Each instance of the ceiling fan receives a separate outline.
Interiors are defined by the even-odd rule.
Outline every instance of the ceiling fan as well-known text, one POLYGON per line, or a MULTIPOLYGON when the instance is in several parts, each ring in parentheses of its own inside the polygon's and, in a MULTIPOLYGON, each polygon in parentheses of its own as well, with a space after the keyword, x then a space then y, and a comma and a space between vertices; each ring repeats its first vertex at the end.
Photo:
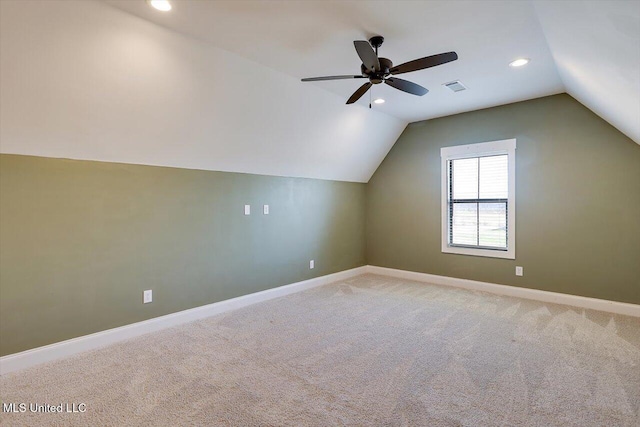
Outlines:
POLYGON ((412 82, 394 77, 394 75, 416 71, 444 64, 458 59, 456 52, 447 52, 418 59, 394 66, 390 59, 378 57, 378 49, 385 39, 381 36, 375 36, 366 41, 362 40, 354 41, 356 51, 362 61, 361 70, 361 75, 343 75, 307 78, 303 78, 302 82, 366 78, 370 80, 356 90, 351 97, 347 100, 346 104, 352 104, 362 97, 374 84, 384 83, 397 89, 418 96, 422 96, 428 93, 427 89, 412 82))

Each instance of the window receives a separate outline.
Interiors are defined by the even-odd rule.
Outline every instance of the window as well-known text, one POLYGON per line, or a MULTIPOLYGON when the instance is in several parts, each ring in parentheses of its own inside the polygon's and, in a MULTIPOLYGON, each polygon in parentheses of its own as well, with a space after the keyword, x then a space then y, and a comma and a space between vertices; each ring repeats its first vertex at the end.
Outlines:
POLYGON ((442 176, 442 252, 469 255, 515 259, 515 157, 516 139, 449 147, 441 148, 442 176))

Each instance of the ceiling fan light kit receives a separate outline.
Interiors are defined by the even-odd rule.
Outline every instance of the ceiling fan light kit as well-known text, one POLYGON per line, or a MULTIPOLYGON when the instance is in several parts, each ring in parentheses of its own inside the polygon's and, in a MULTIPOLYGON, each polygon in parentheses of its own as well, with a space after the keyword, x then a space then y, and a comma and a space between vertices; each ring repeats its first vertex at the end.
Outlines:
POLYGON ((308 78, 301 79, 303 82, 348 79, 366 79, 370 80, 356 90, 347 101, 347 105, 354 103, 359 99, 374 85, 384 83, 394 88, 416 96, 422 96, 428 93, 427 89, 415 83, 392 76, 424 69, 447 63, 458 59, 456 52, 447 52, 418 59, 394 66, 391 60, 378 56, 378 49, 384 41, 383 36, 374 36, 367 41, 361 40, 353 42, 356 51, 362 62, 360 75, 344 75, 308 78))

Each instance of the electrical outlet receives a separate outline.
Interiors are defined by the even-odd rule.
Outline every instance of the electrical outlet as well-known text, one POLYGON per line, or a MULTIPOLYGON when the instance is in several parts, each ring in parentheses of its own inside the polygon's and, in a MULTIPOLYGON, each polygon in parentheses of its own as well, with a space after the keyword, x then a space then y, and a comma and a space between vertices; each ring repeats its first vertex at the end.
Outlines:
POLYGON ((310 269, 314 269, 314 260, 310 260, 309 267, 310 269))
POLYGON ((244 205, 244 215, 250 215, 250 205, 244 205))
POLYGON ((516 266, 515 271, 516 276, 523 276, 523 267, 519 266, 516 266))
POLYGON ((146 290, 144 291, 143 292, 143 302, 144 304, 149 303, 151 303, 153 298, 152 295, 152 290, 146 290))
POLYGON ((267 204, 263 205, 263 213, 264 215, 268 215, 269 213, 269 205, 265 205, 267 204))

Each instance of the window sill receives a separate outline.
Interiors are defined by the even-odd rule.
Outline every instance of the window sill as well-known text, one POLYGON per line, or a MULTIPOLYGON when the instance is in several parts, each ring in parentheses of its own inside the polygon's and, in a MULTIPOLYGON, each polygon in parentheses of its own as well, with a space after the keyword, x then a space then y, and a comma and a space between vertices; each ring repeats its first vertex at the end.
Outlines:
POLYGON ((512 248, 506 251, 479 249, 469 248, 450 246, 444 246, 442 249, 442 253, 485 257, 507 259, 515 259, 515 250, 512 248))

